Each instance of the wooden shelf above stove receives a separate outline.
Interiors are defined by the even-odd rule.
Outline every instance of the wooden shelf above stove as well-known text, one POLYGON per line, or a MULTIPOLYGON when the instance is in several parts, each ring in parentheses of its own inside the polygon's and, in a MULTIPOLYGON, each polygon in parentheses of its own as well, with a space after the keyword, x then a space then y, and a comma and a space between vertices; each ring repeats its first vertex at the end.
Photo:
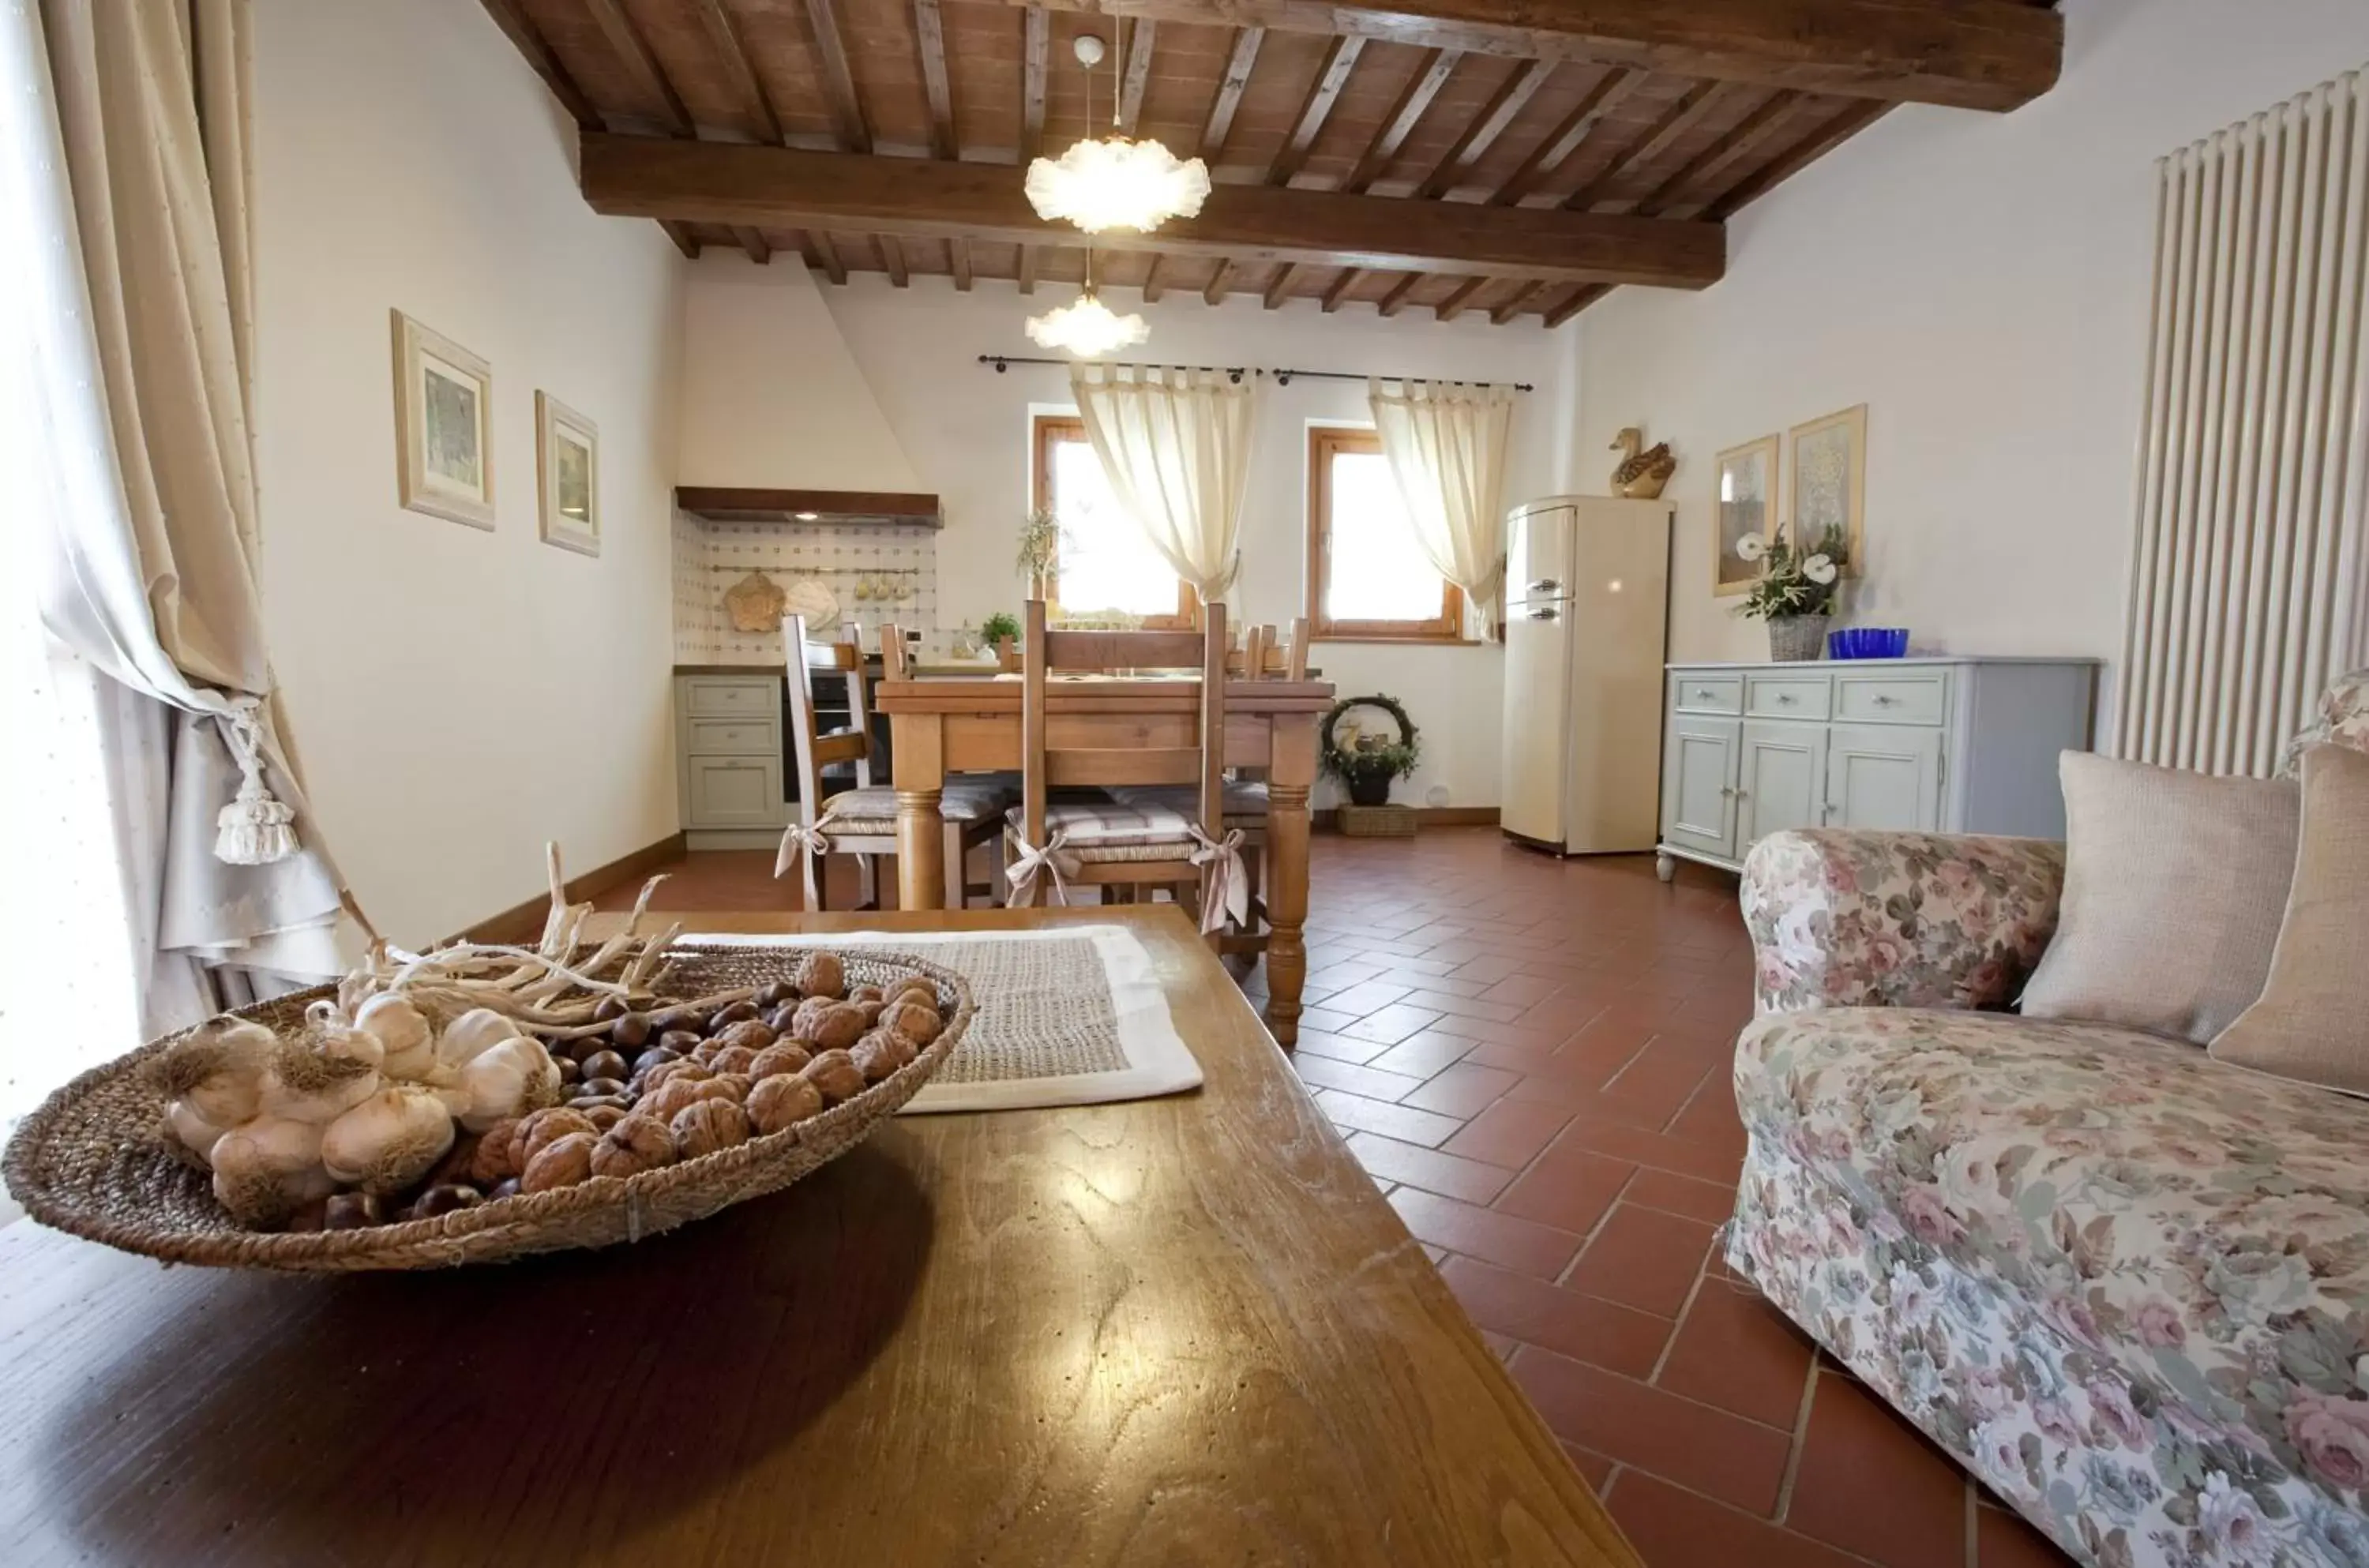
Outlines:
POLYGON ((856 525, 944 527, 939 498, 932 494, 708 486, 677 486, 675 499, 678 509, 710 521, 759 521, 841 526, 856 525))

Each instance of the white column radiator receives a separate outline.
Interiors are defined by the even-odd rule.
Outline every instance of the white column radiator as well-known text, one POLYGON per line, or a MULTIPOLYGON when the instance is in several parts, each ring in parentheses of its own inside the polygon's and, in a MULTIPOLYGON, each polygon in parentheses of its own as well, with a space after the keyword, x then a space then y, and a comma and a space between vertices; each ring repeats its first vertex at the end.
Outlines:
POLYGON ((2123 758, 2221 773, 2269 774, 2330 675, 2369 658, 2369 548, 2364 548, 2364 485, 2369 485, 2369 375, 2364 375, 2364 312, 2369 293, 2369 73, 2355 71, 2158 161, 2153 304, 2116 749, 2123 758))

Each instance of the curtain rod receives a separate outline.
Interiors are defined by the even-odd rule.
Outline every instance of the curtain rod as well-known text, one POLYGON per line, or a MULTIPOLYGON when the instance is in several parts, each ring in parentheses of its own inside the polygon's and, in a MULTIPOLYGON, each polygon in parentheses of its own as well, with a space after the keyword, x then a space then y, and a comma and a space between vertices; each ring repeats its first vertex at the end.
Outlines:
MULTIPOLYGON (((1121 362, 1112 368, 1152 369, 1221 372, 1238 385, 1245 376, 1274 376, 1278 385, 1288 385, 1293 379, 1377 380, 1404 383, 1430 379, 1398 375, 1370 376, 1365 373, 1287 368, 1195 365, 1141 365, 1121 362)), ((979 354, 977 362, 993 367, 1000 375, 1014 364, 1067 366, 1076 361, 1055 358, 1020 355, 979 354)), ((1438 381, 1436 384, 1488 388, 1504 385, 1522 394, 1535 391, 1532 383, 1505 383, 1459 381, 1438 381)))

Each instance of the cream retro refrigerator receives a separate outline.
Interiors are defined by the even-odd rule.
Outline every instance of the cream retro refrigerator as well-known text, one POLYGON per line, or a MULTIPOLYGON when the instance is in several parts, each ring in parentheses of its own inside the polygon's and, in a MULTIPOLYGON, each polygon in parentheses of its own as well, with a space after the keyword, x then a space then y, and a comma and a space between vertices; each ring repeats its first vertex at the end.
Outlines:
POLYGON ((1502 826, 1508 837, 1562 854, 1650 851, 1656 842, 1668 570, 1673 512, 1671 502, 1559 496, 1516 508, 1508 516, 1502 826))

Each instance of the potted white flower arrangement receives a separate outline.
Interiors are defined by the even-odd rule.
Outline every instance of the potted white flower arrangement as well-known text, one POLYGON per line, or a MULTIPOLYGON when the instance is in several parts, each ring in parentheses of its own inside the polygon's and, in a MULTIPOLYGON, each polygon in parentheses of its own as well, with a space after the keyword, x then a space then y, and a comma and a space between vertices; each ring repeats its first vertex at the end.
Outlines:
POLYGON ((1761 564, 1761 574, 1737 609, 1737 613, 1768 623, 1772 659, 1782 661, 1814 660, 1821 656, 1843 567, 1848 559, 1847 542, 1839 530, 1828 529, 1812 551, 1802 552, 1783 533, 1772 539, 1747 533, 1734 547, 1740 559, 1761 564))

